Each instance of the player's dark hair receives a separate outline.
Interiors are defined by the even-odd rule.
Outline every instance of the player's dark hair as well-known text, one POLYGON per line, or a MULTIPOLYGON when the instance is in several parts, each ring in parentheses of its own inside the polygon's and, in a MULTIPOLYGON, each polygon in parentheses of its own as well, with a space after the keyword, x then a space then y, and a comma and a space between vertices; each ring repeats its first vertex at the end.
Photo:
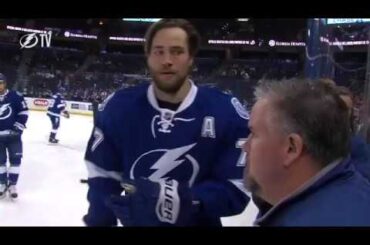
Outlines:
POLYGON ((152 44, 152 42, 157 32, 163 29, 168 28, 175 28, 175 27, 183 29, 187 34, 187 38, 189 51, 190 55, 194 57, 196 54, 199 48, 200 44, 200 36, 198 32, 195 28, 188 20, 182 19, 162 19, 152 25, 148 30, 145 35, 145 44, 144 48, 146 54, 149 54, 151 50, 152 44))

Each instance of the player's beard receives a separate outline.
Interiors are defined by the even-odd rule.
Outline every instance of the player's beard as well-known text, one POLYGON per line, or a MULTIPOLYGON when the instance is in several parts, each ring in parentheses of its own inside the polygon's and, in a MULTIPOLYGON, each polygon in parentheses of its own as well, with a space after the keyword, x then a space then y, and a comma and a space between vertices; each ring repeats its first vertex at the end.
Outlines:
POLYGON ((164 80, 160 78, 160 74, 156 72, 150 71, 153 79, 153 81, 156 87, 163 92, 169 94, 176 94, 180 89, 186 81, 189 75, 188 71, 183 74, 181 74, 177 73, 173 75, 173 77, 168 80, 164 80))

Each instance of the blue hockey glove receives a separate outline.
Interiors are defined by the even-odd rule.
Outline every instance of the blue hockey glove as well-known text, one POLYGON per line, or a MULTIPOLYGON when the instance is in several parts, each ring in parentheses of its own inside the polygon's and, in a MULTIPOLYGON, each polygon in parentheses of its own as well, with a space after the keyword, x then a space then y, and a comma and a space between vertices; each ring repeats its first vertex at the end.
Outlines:
POLYGON ((162 179, 157 182, 153 182, 147 179, 141 178, 134 181, 130 181, 124 186, 125 190, 123 196, 113 196, 107 201, 107 205, 111 208, 117 217, 124 226, 184 226, 191 225, 193 215, 197 207, 198 203, 193 204, 191 192, 187 184, 183 184, 173 179, 162 179))
POLYGON ((62 113, 63 117, 67 118, 68 120, 70 117, 70 113, 67 111, 63 111, 62 113))

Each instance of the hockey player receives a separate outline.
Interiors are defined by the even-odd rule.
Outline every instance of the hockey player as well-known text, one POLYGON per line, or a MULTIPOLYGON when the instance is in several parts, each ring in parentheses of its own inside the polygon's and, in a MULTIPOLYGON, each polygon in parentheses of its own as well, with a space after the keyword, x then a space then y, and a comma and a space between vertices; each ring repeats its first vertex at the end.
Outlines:
POLYGON ((57 132, 60 125, 60 117, 61 115, 65 117, 65 118, 69 118, 70 116, 69 111, 65 110, 66 104, 62 96, 59 92, 56 92, 52 97, 51 103, 48 108, 47 114, 51 120, 52 128, 49 138, 49 143, 50 143, 54 144, 59 142, 59 141, 56 137, 57 132))
POLYGON ((188 78, 199 43, 199 37, 196 31, 188 21, 181 19, 162 19, 151 27, 147 33, 145 50, 148 64, 153 80, 152 84, 142 84, 133 88, 121 89, 107 98, 100 106, 96 124, 88 144, 85 157, 88 171, 88 200, 90 204, 88 212, 83 219, 87 226, 108 226, 117 225, 117 217, 124 226, 208 225, 221 226, 220 217, 234 215, 242 212, 246 206, 249 199, 242 187, 242 174, 245 163, 245 156, 240 149, 248 133, 247 122, 248 114, 238 100, 215 89, 197 86, 188 78))
POLYGON ((28 107, 21 93, 7 89, 7 82, 5 76, 0 73, 0 199, 5 197, 7 191, 8 191, 12 199, 16 199, 18 196, 16 185, 18 181, 22 155, 22 143, 21 136, 23 131, 26 127, 26 123, 28 118, 28 107), (7 171, 6 165, 8 156, 9 158, 10 166, 7 171))

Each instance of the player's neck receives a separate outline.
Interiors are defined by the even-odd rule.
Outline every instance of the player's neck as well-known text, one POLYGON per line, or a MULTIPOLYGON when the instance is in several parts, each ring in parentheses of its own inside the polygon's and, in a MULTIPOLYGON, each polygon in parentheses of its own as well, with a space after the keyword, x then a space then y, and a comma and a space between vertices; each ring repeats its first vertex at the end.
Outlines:
POLYGON ((179 90, 174 94, 164 92, 160 90, 154 85, 154 92, 157 99, 163 101, 173 103, 179 103, 183 101, 189 92, 191 87, 191 83, 189 79, 187 78, 186 80, 179 90))

